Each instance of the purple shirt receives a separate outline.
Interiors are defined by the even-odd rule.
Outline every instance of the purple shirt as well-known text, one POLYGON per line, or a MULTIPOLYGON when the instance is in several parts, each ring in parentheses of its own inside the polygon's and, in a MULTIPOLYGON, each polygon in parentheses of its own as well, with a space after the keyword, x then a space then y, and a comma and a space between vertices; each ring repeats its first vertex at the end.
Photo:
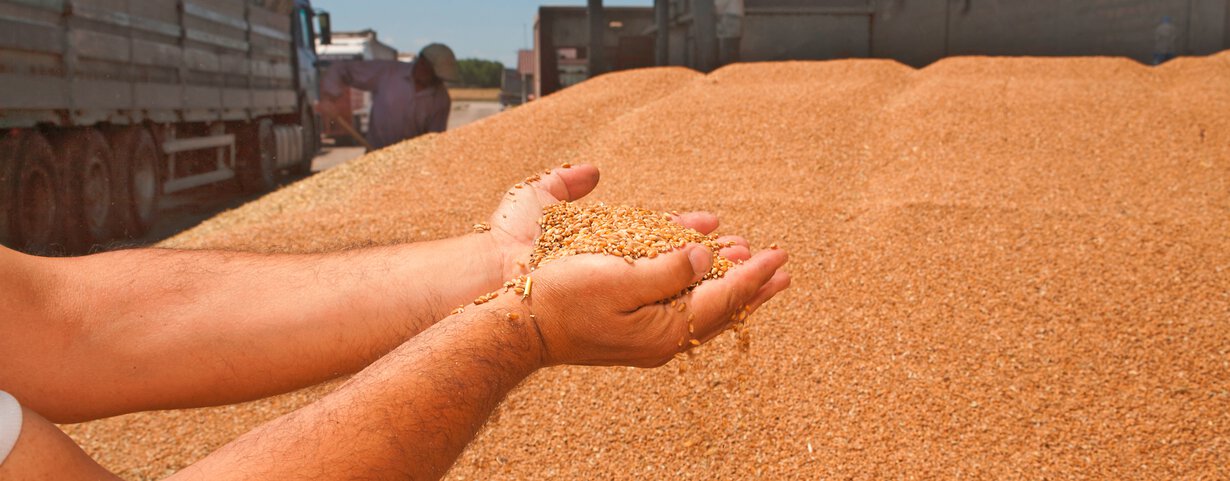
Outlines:
POLYGON ((432 87, 416 92, 412 74, 414 64, 390 60, 363 60, 334 62, 321 79, 321 91, 326 98, 335 98, 341 95, 345 86, 372 92, 372 102, 367 139, 373 149, 379 149, 430 132, 442 132, 446 130, 451 103, 447 90, 441 87, 432 87))

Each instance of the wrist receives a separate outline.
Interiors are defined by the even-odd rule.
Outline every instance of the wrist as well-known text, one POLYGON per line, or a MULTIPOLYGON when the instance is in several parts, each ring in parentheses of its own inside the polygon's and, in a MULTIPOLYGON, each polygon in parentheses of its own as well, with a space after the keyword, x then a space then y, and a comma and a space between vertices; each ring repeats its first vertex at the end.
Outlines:
POLYGON ((535 317, 527 305, 522 302, 520 297, 510 292, 502 294, 496 298, 481 305, 466 306, 466 314, 473 310, 475 315, 487 321, 487 327, 505 339, 508 351, 529 368, 529 372, 549 366, 546 343, 535 317))
POLYGON ((460 303, 465 304, 470 299, 484 293, 491 292, 502 286, 505 279, 503 275, 503 265, 504 259, 497 243, 488 232, 466 234, 448 240, 450 251, 455 253, 456 258, 462 261, 454 272, 453 283, 459 287, 464 285, 467 297, 460 303))

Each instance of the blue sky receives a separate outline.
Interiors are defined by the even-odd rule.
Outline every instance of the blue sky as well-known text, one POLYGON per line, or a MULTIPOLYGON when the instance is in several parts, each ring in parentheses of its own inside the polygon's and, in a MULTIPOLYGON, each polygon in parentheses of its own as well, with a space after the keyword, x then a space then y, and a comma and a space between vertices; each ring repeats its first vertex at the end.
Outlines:
MULTIPOLYGON (((430 42, 442 42, 452 47, 459 58, 474 57, 502 61, 507 67, 515 67, 515 51, 520 48, 532 48, 532 35, 533 21, 539 5, 585 5, 585 0, 560 0, 544 2, 540 0, 437 0, 433 1, 419 0, 312 0, 314 8, 328 10, 332 15, 333 29, 338 30, 358 30, 369 28, 376 30, 382 42, 392 45, 400 51, 415 51, 430 42)), ((604 0, 604 6, 652 6, 652 0, 604 0)))

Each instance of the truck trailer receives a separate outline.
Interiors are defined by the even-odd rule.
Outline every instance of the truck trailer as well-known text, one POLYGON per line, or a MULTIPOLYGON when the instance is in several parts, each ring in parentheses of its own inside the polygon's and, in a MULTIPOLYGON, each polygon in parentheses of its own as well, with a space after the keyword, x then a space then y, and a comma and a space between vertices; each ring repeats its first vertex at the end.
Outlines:
POLYGON ((32 252, 79 252, 116 239, 140 236, 154 223, 160 196, 215 183, 237 181, 246 192, 262 192, 276 187, 281 172, 306 173, 319 146, 318 119, 312 106, 318 99, 316 36, 329 43, 329 14, 313 10, 308 0, 0 0, 0 243, 32 252))

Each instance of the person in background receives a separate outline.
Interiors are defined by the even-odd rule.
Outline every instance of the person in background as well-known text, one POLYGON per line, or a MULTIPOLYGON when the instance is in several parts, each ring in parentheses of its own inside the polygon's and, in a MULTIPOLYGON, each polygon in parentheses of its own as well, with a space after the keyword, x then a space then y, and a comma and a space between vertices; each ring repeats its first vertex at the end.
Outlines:
POLYGON ((340 115, 333 111, 336 99, 342 95, 345 86, 372 92, 372 105, 367 140, 369 150, 375 150, 431 132, 442 132, 446 130, 452 101, 443 82, 459 80, 457 63, 453 51, 443 44, 434 43, 424 47, 413 61, 409 63, 392 60, 365 60, 336 62, 329 67, 321 81, 322 101, 317 108, 326 119, 349 119, 349 114, 340 115))
POLYGON ((1170 16, 1165 16, 1162 21, 1155 29, 1155 40, 1154 65, 1159 65, 1167 61, 1176 57, 1176 48, 1175 50, 1177 32, 1170 16))

